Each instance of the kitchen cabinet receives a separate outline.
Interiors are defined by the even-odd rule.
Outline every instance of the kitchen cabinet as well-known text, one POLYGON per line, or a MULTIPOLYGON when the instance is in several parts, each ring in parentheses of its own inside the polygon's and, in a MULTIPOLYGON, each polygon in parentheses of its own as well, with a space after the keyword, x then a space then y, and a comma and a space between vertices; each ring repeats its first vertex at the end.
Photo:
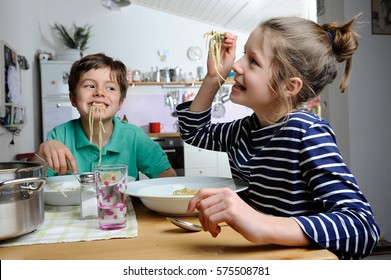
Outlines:
POLYGON ((185 176, 205 176, 228 177, 232 177, 229 165, 228 157, 226 153, 212 151, 203 149, 193 146, 189 145, 185 143, 184 150, 185 172, 185 176))
POLYGON ((42 113, 42 119, 43 141, 45 141, 50 131, 56 126, 60 124, 79 117, 80 116, 76 108, 72 106, 69 100, 68 79, 70 70, 73 62, 71 61, 40 61, 41 81, 41 91, 42 113))

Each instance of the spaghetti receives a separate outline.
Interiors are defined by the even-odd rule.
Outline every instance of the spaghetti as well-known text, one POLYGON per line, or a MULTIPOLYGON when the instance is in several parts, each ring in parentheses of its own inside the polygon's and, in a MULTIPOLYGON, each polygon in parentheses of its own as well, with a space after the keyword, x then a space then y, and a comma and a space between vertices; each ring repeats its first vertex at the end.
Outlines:
POLYGON ((220 78, 221 79, 225 82, 226 80, 220 73, 218 69, 218 68, 222 66, 221 61, 221 45, 224 41, 224 34, 219 32, 211 31, 204 34, 204 37, 207 37, 208 50, 212 57, 217 74, 220 79, 219 80, 219 84, 221 88, 220 78))
POLYGON ((102 155, 102 147, 103 137, 102 133, 106 133, 104 127, 102 120, 102 114, 103 110, 106 114, 105 108, 106 109, 105 105, 101 103, 93 103, 90 108, 89 115, 89 119, 90 139, 90 143, 92 143, 92 141, 94 130, 94 119, 95 111, 99 111, 100 112, 99 117, 99 144, 99 154, 100 152, 99 161, 99 165, 101 165, 102 155))
POLYGON ((194 196, 198 191, 199 190, 190 189, 186 187, 185 188, 179 189, 174 191, 173 194, 175 196, 194 196))

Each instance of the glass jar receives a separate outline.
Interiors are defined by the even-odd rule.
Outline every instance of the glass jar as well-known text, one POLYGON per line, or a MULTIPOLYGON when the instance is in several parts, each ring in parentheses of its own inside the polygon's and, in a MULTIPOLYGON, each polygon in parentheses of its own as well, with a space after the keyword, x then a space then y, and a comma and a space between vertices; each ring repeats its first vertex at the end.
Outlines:
POLYGON ((96 191, 95 176, 93 172, 88 172, 80 174, 80 219, 95 219, 98 217, 98 213, 97 200, 96 191))

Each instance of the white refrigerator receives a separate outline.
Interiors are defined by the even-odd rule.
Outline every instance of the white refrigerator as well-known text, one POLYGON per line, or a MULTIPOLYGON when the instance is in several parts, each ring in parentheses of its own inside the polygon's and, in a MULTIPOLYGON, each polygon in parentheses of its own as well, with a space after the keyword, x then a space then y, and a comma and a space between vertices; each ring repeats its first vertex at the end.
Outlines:
POLYGON ((40 62, 41 84, 42 117, 42 129, 43 141, 45 141, 50 131, 56 126, 72 119, 79 118, 79 114, 76 108, 72 106, 69 99, 68 78, 73 61, 53 61, 49 60, 40 62))

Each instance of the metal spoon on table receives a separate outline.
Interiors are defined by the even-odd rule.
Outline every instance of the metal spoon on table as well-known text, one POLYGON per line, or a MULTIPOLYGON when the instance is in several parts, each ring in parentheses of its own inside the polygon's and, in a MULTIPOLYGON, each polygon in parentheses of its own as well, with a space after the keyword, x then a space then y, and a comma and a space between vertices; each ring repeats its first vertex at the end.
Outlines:
POLYGON ((190 231, 194 231, 195 232, 203 230, 201 229, 203 228, 199 225, 188 222, 173 218, 169 217, 166 219, 175 225, 183 229, 190 231))
MULTIPOLYGON (((203 229, 200 225, 177 219, 169 217, 166 217, 168 221, 181 228, 189 231, 193 231, 195 232, 202 231, 203 229)), ((220 227, 224 227, 229 226, 228 224, 224 223, 219 225, 220 227)))

